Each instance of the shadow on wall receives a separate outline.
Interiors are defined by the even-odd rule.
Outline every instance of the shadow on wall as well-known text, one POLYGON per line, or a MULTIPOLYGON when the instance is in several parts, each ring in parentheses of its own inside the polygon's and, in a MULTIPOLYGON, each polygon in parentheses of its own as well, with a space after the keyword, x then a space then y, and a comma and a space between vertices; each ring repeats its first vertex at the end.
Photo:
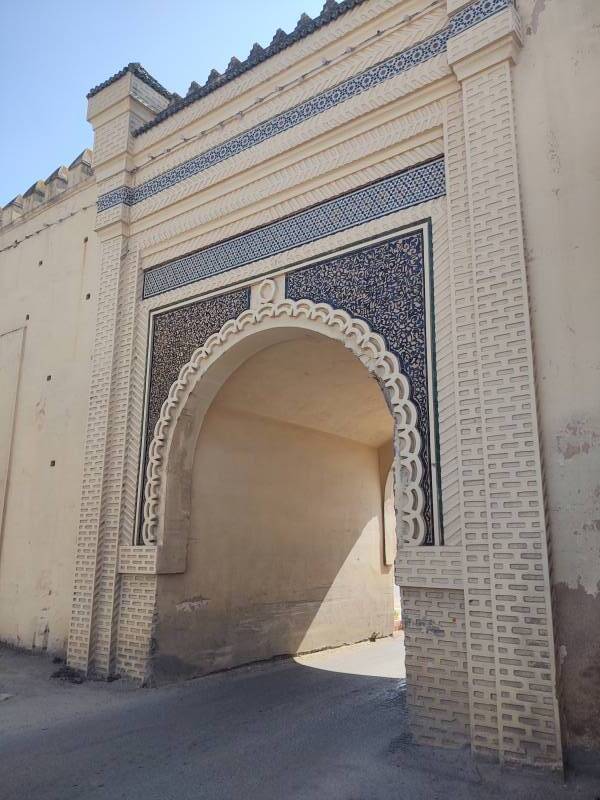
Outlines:
POLYGON ((205 417, 196 446, 192 481, 191 530, 185 574, 159 576, 157 605, 158 613, 153 661, 155 679, 188 677, 272 657, 333 647, 393 632, 393 568, 384 565, 382 505, 385 482, 392 460, 392 419, 380 389, 362 364, 340 343, 312 335, 266 347, 238 368, 220 390, 205 417))

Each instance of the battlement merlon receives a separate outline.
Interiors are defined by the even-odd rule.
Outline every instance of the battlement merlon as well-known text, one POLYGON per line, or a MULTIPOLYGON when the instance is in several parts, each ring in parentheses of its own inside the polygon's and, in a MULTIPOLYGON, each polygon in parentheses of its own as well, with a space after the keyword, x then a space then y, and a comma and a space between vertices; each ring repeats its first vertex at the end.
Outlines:
POLYGON ((38 180, 25 192, 16 196, 0 210, 0 227, 2 228, 25 219, 33 212, 87 180, 94 174, 92 166, 93 156, 91 149, 85 149, 77 156, 69 166, 62 165, 55 169, 45 180, 38 180))
POLYGON ((124 185, 123 179, 131 168, 130 155, 132 148, 132 131, 150 121, 169 104, 172 95, 151 76, 138 63, 131 63, 107 80, 91 90, 88 94, 87 118, 94 128, 94 165, 100 194, 113 188, 112 183, 118 175, 118 185, 124 185))

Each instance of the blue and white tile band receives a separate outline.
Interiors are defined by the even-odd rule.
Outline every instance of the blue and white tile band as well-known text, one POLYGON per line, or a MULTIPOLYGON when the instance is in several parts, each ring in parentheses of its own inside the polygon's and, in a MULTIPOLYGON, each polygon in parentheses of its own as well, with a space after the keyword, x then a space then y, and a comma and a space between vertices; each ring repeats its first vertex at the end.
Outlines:
POLYGON ((145 299, 280 253, 416 205, 446 195, 444 157, 433 160, 408 169, 390 177, 312 207, 285 218, 211 246, 173 261, 149 269, 144 276, 143 295, 145 299))
POLYGON ((121 204, 133 206, 178 183, 198 174, 215 165, 257 145, 362 93, 423 63, 445 51, 449 39, 512 5, 514 0, 478 0, 452 17, 448 25, 436 34, 351 78, 268 120, 143 183, 137 187, 120 187, 99 197, 96 209, 100 212, 121 204))

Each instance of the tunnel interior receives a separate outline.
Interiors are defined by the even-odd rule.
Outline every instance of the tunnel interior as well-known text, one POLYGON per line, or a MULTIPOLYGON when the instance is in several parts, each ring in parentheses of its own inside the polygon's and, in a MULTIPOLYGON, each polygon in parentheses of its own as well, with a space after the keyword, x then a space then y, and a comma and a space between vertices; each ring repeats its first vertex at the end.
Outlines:
POLYGON ((385 500, 393 458, 393 420, 379 385, 360 361, 339 342, 304 331, 289 340, 270 345, 251 356, 229 376, 216 395, 203 420, 195 446, 191 479, 190 524, 186 569, 182 574, 160 575, 158 581, 154 669, 157 678, 198 675, 272 657, 308 652, 392 634, 394 622, 394 567, 385 554, 385 500))

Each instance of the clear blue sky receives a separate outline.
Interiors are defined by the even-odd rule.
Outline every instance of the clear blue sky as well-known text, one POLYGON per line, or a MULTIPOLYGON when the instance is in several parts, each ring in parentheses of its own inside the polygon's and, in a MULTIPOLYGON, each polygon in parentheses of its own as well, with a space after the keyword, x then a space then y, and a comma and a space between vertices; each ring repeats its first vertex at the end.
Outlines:
POLYGON ((87 92, 131 61, 138 61, 169 90, 184 95, 192 79, 203 83, 212 67, 223 72, 233 54, 243 61, 255 41, 266 47, 279 26, 288 32, 293 29, 302 11, 313 17, 320 12, 324 0, 151 0, 96 0, 92 3, 73 0, 0 0, 0 207, 39 179, 46 179, 59 164, 68 165, 81 150, 92 145, 92 130, 85 118, 87 92))

